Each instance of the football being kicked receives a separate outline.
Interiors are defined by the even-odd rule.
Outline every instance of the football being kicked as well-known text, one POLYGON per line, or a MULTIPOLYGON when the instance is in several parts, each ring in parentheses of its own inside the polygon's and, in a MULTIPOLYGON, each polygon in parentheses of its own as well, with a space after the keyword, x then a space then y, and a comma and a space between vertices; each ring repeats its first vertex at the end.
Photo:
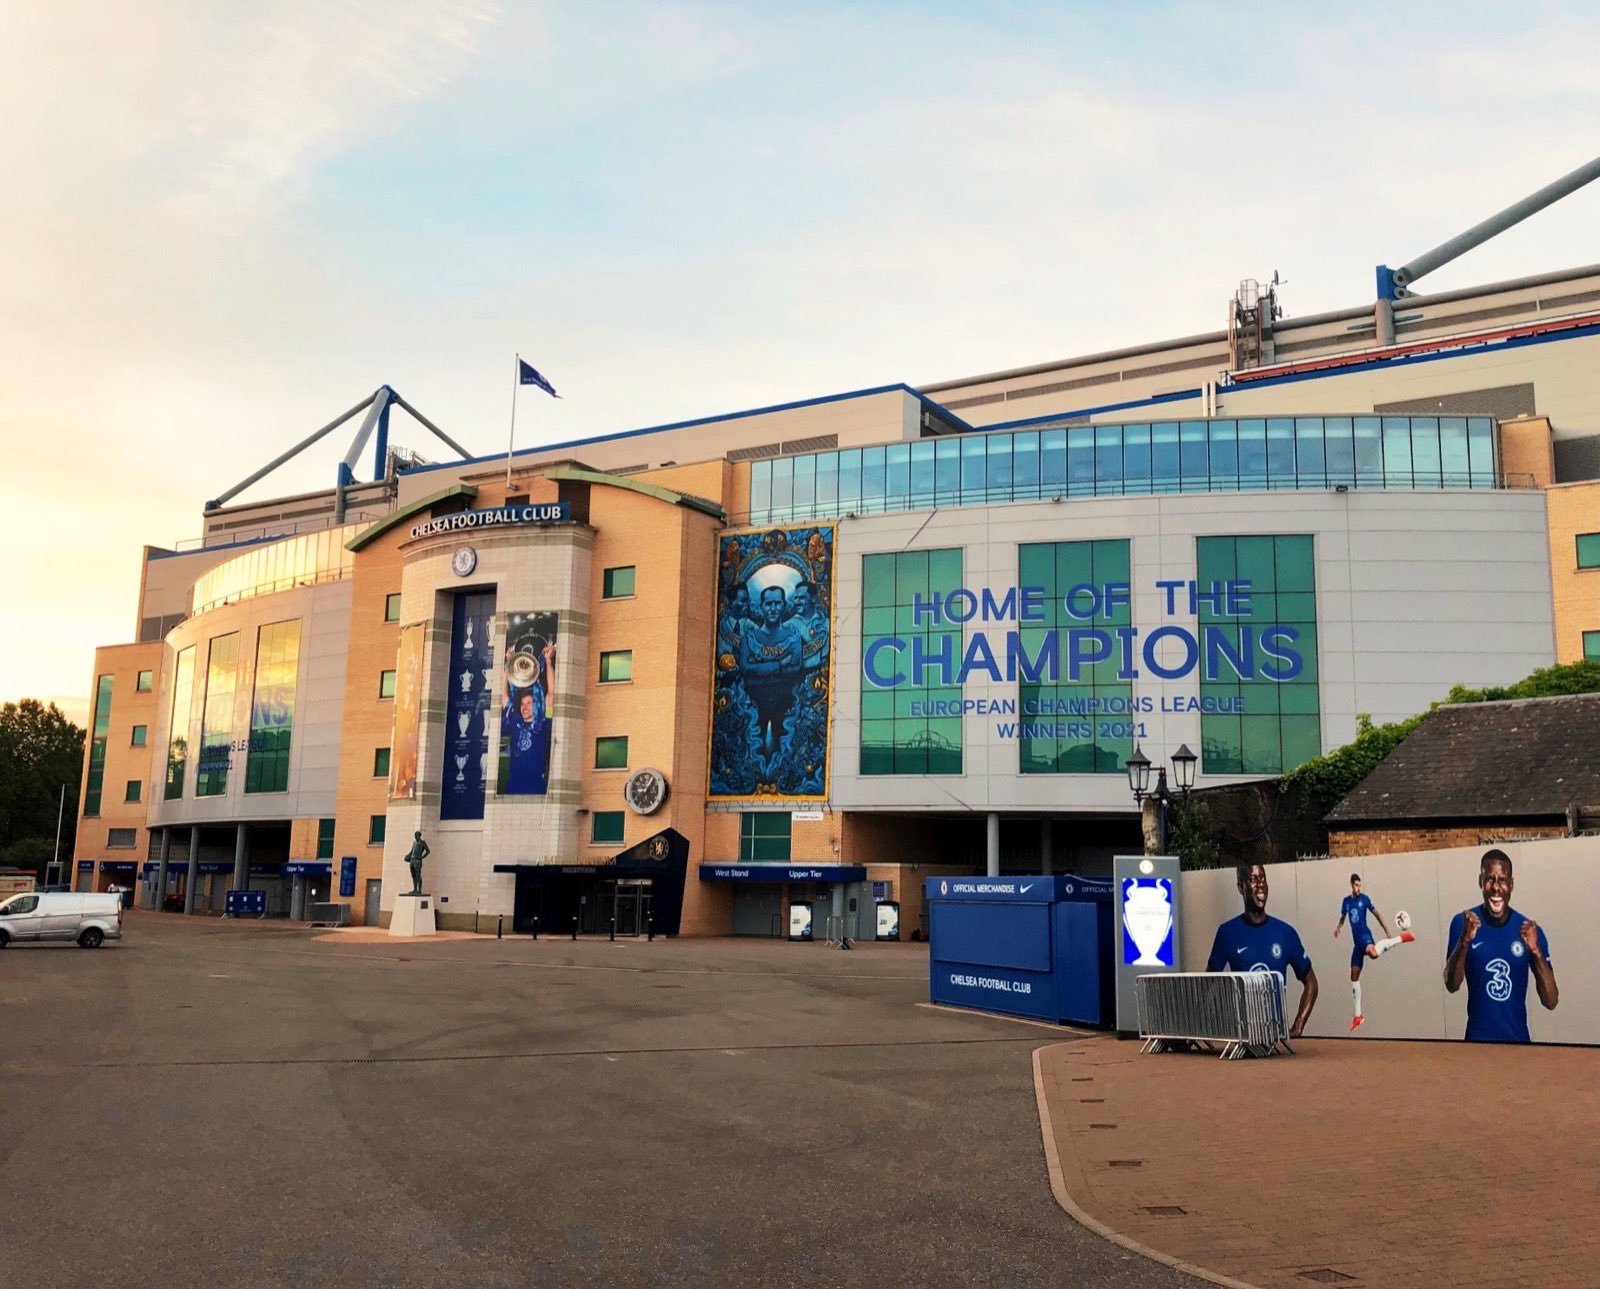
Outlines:
POLYGON ((1401 910, 1394 915, 1394 919, 1396 927, 1403 932, 1410 930, 1412 924, 1410 916, 1408 912, 1401 910))

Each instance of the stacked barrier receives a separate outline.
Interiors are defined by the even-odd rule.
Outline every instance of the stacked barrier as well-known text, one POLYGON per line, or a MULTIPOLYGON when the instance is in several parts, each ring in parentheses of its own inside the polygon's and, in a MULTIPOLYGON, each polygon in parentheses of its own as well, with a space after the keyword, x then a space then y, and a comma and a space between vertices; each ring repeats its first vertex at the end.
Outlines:
POLYGON ((1291 1052, 1285 1016, 1284 979, 1275 972, 1258 971, 1245 973, 1147 973, 1135 979, 1140 1035, 1147 1053, 1222 1045, 1221 1059, 1270 1056, 1280 1047, 1291 1052))

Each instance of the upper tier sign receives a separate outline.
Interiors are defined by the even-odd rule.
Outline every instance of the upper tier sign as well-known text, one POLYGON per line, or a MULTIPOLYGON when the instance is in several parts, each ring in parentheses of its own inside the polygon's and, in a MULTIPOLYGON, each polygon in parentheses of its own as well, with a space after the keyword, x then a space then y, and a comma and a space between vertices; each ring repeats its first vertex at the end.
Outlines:
POLYGON ((567 522, 570 518, 567 502, 527 504, 461 511, 431 519, 413 526, 410 530, 411 539, 443 533, 523 525, 544 525, 567 522))

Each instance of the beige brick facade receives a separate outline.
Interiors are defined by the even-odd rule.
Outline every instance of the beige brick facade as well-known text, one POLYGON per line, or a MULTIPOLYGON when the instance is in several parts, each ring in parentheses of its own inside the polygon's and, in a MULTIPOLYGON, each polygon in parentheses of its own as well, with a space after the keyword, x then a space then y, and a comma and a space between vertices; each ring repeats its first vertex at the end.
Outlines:
POLYGON ((1600 568, 1579 569, 1577 563, 1577 537, 1581 534, 1600 533, 1600 481, 1555 485, 1546 491, 1555 629, 1556 662, 1569 663, 1584 659, 1584 633, 1595 633, 1590 642, 1600 638, 1600 568))
MULTIPOLYGON (((79 819, 76 841, 76 861, 96 860, 95 889, 100 891, 113 882, 131 886, 131 874, 101 868, 98 862, 143 863, 149 846, 147 814, 151 801, 161 792, 161 759, 156 753, 159 684, 164 648, 160 641, 104 647, 95 650, 95 667, 90 686, 91 705, 84 757, 84 772, 77 804, 79 819), (99 810, 95 815, 85 814, 95 719, 93 700, 101 677, 110 676, 112 689, 99 810), (134 833, 131 845, 111 846, 112 830, 117 830, 119 842, 130 829, 134 833), (142 693, 138 687, 139 675, 150 672, 150 688, 142 693), (138 728, 143 728, 145 742, 141 747, 132 741, 138 728), (130 784, 137 784, 138 800, 129 801, 130 784)), ((76 881, 76 869, 68 880, 76 881)))

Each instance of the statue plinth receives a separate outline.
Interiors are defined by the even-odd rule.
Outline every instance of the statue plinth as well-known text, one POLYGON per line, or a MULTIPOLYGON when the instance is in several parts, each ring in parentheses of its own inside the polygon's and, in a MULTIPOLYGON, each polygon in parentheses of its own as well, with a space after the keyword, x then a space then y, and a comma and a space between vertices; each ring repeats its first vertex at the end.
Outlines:
POLYGON ((437 931, 433 897, 428 893, 416 894, 407 892, 397 896, 389 930, 390 937, 416 938, 435 935, 437 931))

